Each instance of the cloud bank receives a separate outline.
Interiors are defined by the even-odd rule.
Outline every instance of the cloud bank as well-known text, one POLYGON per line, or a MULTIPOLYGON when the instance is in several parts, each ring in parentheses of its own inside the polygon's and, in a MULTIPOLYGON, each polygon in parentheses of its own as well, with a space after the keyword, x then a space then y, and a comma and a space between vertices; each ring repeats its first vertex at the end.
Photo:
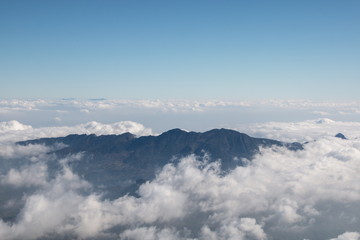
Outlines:
POLYGON ((300 142, 313 141, 321 137, 328 136, 334 136, 338 133, 343 133, 346 137, 351 138, 360 138, 360 122, 355 122, 335 121, 328 118, 319 118, 319 119, 303 121, 301 122, 270 122, 255 124, 249 124, 243 127, 236 128, 237 130, 248 133, 249 135, 254 136, 263 137, 273 139, 277 139, 283 141, 292 142, 296 141, 300 142))
MULTIPOLYGON (((31 145, 18 150, 15 145, 6 145, 15 148, 11 151, 2 149, 5 145, 0 145, 1 152, 0 201, 2 219, 0 223, 0 239, 7 239, 197 239, 201 240, 210 239, 314 239, 359 239, 360 232, 360 140, 355 138, 346 140, 325 136, 308 143, 303 151, 293 152, 282 148, 264 149, 245 167, 238 167, 229 172, 222 172, 220 166, 221 162, 210 162, 209 159, 190 156, 182 159, 177 163, 169 163, 157 174, 156 178, 141 185, 138 190, 138 197, 127 195, 112 200, 108 199, 69 167, 69 161, 84 161, 81 154, 58 159, 53 155, 44 154, 50 150, 43 146, 31 145), (61 167, 54 171, 48 163, 54 161, 59 162, 61 167)), ((31 137, 34 129, 27 127, 13 127, 10 123, 9 132, 18 131, 31 134, 23 138, 31 137)), ((77 131, 87 129, 85 124, 80 126, 77 131)), ((94 131, 98 131, 97 127, 89 127, 94 131)), ((99 131, 105 131, 102 126, 99 131)))
POLYGON ((152 134, 152 130, 146 127, 139 123, 130 121, 123 121, 110 124, 104 124, 97 122, 93 121, 83 124, 71 126, 47 127, 42 127, 34 128, 29 125, 25 125, 17 121, 13 120, 12 121, 0 122, 0 142, 9 141, 16 141, 48 137, 56 137, 65 136, 71 134, 94 134, 98 135, 121 134, 127 132, 140 136, 152 134))
POLYGON ((198 101, 194 100, 137 100, 115 99, 96 99, 84 100, 78 99, 40 100, 13 100, 0 100, 0 118, 4 121, 10 121, 14 119, 25 124, 37 127, 52 126, 77 125, 86 122, 94 121, 108 123, 130 120, 142 123, 147 126, 151 126, 156 132, 162 132, 175 127, 199 131, 204 131, 210 128, 234 128, 241 124, 287 121, 288 122, 301 122, 308 119, 327 118, 337 121, 358 121, 360 113, 359 101, 347 102, 327 102, 299 100, 241 101, 231 101, 209 100, 198 101))
POLYGON ((25 111, 49 109, 53 109, 58 108, 58 112, 66 113, 65 108, 76 108, 80 110, 85 109, 91 111, 98 109, 114 109, 118 107, 127 108, 142 108, 159 109, 163 111, 204 111, 207 109, 217 107, 255 107, 259 106, 270 107, 274 107, 288 109, 292 108, 301 109, 314 109, 318 108, 319 110, 314 110, 314 114, 325 115, 331 114, 330 113, 319 109, 335 109, 339 111, 342 109, 341 114, 360 113, 359 102, 357 101, 338 102, 322 101, 296 100, 288 100, 244 101, 205 100, 200 101, 198 100, 134 100, 120 99, 87 99, 89 100, 73 99, 47 100, 43 99, 31 100, 26 100, 12 99, 10 100, 0 100, 0 106, 1 112, 14 111, 25 111))

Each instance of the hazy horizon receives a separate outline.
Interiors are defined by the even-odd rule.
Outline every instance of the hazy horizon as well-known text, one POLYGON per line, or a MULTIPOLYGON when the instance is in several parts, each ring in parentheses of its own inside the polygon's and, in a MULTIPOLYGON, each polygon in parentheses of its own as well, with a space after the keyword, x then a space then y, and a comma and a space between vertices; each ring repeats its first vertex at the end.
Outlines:
POLYGON ((186 0, 178 1, 156 0, 151 1, 137 0, 0 0, 0 240, 58 240, 69 239, 100 240, 360 240, 360 0, 320 0, 316 1, 258 0, 248 1, 186 0), (240 131, 212 131, 206 134, 177 131, 159 135, 173 128, 199 132, 222 128, 240 131), (338 133, 345 134, 344 138, 334 137, 338 133))

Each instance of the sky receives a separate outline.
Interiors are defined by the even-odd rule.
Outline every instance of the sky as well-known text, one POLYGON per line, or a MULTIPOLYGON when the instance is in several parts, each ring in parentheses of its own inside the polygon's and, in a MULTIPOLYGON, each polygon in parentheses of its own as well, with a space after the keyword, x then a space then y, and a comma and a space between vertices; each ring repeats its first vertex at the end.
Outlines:
POLYGON ((358 90, 360 86, 360 28, 360 2, 355 0, 341 1, 330 0, 322 1, 178 1, 93 1, 0 0, 0 96, 4 99, 52 99, 71 98, 84 99, 97 98, 120 99, 182 99, 199 100, 210 99, 233 100, 284 99, 300 99, 341 101, 358 100, 358 90))
MULTIPOLYGON (((360 0, 246 1, 184 0, 180 1, 98 0, 0 0, 0 238, 9 240, 20 239, 83 239, 220 240, 224 239, 257 240, 285 239, 338 240, 360 240, 360 101, 358 92, 360 88, 360 0), (18 145, 18 141, 48 137, 60 137, 72 134, 92 134, 101 135, 131 133, 137 136, 158 135, 173 128, 201 132, 216 128, 228 128, 256 137, 303 143, 304 150, 294 152, 282 147, 262 148, 247 164, 222 173, 219 160, 191 155, 168 163, 156 173, 156 177, 140 185, 136 197, 127 194, 114 199, 107 199, 105 190, 71 168, 88 160, 84 153, 62 156, 50 153, 64 145, 45 146, 36 144, 18 145), (343 133, 347 139, 335 138, 336 133, 343 133), (58 162, 58 168, 52 169, 52 162, 58 162)), ((135 184, 129 180, 122 184, 135 184)))

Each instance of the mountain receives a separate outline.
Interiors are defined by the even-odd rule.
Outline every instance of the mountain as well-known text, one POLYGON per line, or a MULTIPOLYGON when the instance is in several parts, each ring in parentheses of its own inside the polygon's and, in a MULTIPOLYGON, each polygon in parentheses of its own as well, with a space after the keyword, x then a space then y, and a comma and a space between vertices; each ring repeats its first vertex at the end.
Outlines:
MULTIPOLYGON (((69 135, 65 137, 51 138, 45 138, 20 142, 17 143, 21 145, 36 144, 43 144, 47 146, 59 145, 63 147, 49 153, 63 158, 72 154, 81 153, 84 155, 81 161, 74 161, 68 162, 72 169, 87 180, 98 186, 105 186, 108 188, 118 188, 121 184, 123 191, 137 187, 135 185, 141 183, 154 177, 157 170, 161 169, 165 164, 191 154, 202 156, 208 153, 212 162, 221 158, 222 169, 226 171, 244 163, 243 159, 251 160, 254 155, 259 152, 260 147, 283 146, 293 150, 303 149, 301 143, 285 143, 275 140, 260 138, 254 138, 242 133, 233 130, 223 129, 214 129, 203 133, 195 132, 189 132, 178 129, 172 129, 158 136, 150 136, 136 137, 134 134, 126 133, 119 135, 105 135, 99 136, 93 135, 69 135), (134 183, 129 185, 123 186, 126 181, 134 183)), ((49 163, 51 168, 56 169, 60 167, 56 161, 49 163)))
POLYGON ((334 136, 341 139, 347 140, 347 138, 345 137, 346 136, 341 133, 339 133, 334 136))

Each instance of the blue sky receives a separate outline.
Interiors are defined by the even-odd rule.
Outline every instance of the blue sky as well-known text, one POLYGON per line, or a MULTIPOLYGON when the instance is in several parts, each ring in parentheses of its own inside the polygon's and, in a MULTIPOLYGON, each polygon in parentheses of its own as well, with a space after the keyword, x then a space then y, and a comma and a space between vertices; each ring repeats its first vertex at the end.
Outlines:
POLYGON ((2 98, 98 98, 143 99, 221 99, 232 100, 277 99, 347 100, 358 100, 360 81, 360 1, 138 1, 35 1, 0 0, 0 94, 2 98))

